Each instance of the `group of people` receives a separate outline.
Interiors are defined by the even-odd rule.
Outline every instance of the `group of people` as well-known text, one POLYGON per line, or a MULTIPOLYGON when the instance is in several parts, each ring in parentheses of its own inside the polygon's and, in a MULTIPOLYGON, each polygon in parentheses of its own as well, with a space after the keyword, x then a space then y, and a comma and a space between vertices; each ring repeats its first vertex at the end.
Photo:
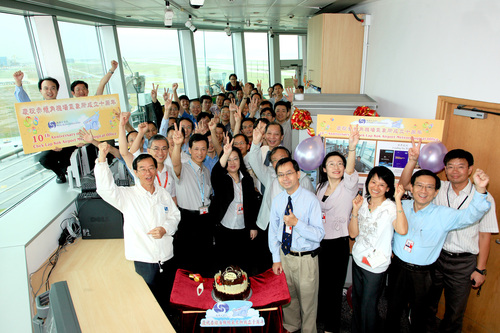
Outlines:
MULTIPOLYGON (((177 83, 163 93, 164 106, 158 100, 158 86, 153 85, 151 93, 155 115, 135 130, 129 123, 130 113, 116 111, 119 118, 119 149, 93 140, 91 133, 82 130, 81 137, 100 148, 95 170, 97 190, 101 197, 124 213, 125 258, 134 261, 136 272, 142 276, 166 312, 175 269, 182 268, 208 277, 228 265, 237 264, 252 275, 271 268, 275 274, 285 274, 292 302, 283 308, 283 326, 288 331, 317 332, 317 322, 328 332, 340 332, 342 294, 350 255, 349 238, 356 239, 352 249, 353 305, 352 332, 378 332, 384 325, 379 321, 377 306, 387 281, 388 309, 384 332, 399 332, 402 312, 409 307, 412 332, 437 331, 460 332, 470 286, 479 287, 485 280, 490 232, 498 232, 493 198, 486 192, 489 177, 479 168, 473 175, 474 184, 468 179, 473 170, 473 155, 460 149, 449 151, 444 160, 448 181, 442 181, 429 170, 413 171, 420 152, 420 143, 413 143, 409 151, 409 160, 396 187, 394 174, 387 168, 380 166, 371 169, 365 183, 366 197, 358 195, 359 176, 356 167, 356 146, 359 140, 358 127, 351 127, 347 156, 335 151, 326 155, 320 168, 316 189, 291 155, 291 110, 294 92, 278 83, 273 86, 272 98, 264 100, 259 85, 238 83, 234 73, 224 91, 240 93, 230 98, 224 92, 214 97, 205 94, 199 100, 177 95, 177 83), (105 159, 110 152, 126 164, 135 180, 135 187, 123 188, 116 185, 105 159), (439 329, 436 320, 437 305, 444 288, 447 311, 439 329), (414 200, 401 200, 406 190, 411 191, 414 200)), ((51 94, 50 81, 39 88, 46 98, 57 96, 57 87, 51 94)))

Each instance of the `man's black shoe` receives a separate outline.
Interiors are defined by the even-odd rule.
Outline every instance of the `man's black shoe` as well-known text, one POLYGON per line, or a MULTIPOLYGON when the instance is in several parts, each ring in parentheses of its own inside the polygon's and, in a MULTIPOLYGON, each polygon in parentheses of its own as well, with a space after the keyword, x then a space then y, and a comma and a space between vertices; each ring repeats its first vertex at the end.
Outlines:
POLYGON ((59 184, 66 183, 67 179, 66 181, 66 177, 65 174, 59 174, 58 176, 57 174, 56 182, 59 184))

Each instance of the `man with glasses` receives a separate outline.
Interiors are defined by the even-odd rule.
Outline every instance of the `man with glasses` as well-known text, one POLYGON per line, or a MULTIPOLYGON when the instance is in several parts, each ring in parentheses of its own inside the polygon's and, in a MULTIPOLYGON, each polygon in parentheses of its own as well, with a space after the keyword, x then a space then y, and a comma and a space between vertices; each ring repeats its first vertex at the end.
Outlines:
POLYGON ((113 176, 106 162, 106 156, 110 148, 109 143, 100 143, 99 148, 99 156, 94 170, 96 179, 97 193, 107 202, 122 212, 124 217, 124 232, 125 258, 134 262, 136 272, 143 277, 160 305, 164 311, 168 310, 170 292, 175 272, 175 267, 172 263, 173 254, 173 236, 177 229, 180 218, 180 213, 168 192, 156 183, 157 171, 157 162, 150 154, 141 154, 132 162, 134 173, 138 180, 134 187, 122 187, 115 185, 113 176))
MULTIPOLYGON (((474 175, 475 191, 474 196, 468 208, 464 210, 459 210, 433 204, 432 202, 439 192, 441 181, 431 170, 418 170, 411 178, 409 187, 414 199, 403 201, 403 209, 408 221, 408 231, 406 235, 395 234, 393 240, 393 251, 394 255, 389 274, 389 286, 388 309, 386 325, 386 332, 400 332, 401 314, 410 302, 411 332, 425 332, 426 322, 429 316, 427 304, 432 281, 431 276, 432 268, 440 253, 449 231, 466 227, 479 220, 490 207, 490 203, 486 199, 486 187, 490 178, 481 170, 477 169, 474 175)), ((407 164, 401 178, 406 179, 411 173, 416 161, 415 156, 410 150, 409 158, 412 162, 407 164)))
MULTIPOLYGON (((498 228, 494 198, 488 193, 487 200, 491 203, 491 207, 479 221, 468 227, 452 231, 448 233, 442 250, 431 272, 432 282, 429 301, 430 312, 426 329, 430 332, 461 332, 463 319, 471 287, 479 288, 484 282, 486 277, 486 265, 489 254, 491 233, 498 233, 498 228), (445 295, 445 312, 438 329, 436 318, 438 306, 443 290, 445 295)), ((448 181, 441 181, 441 189, 435 199, 433 204, 459 209, 464 209, 468 207, 474 195, 473 186, 469 178, 473 170, 474 158, 470 152, 460 149, 455 149, 448 152, 444 157, 445 171, 448 181)), ((411 173, 416 165, 420 151, 420 143, 412 142, 412 147, 409 151, 409 160, 406 171, 402 176, 400 181, 407 183, 411 173)))
POLYGON ((269 249, 272 254, 273 263, 272 267, 274 274, 279 275, 284 271, 291 299, 290 304, 283 308, 283 327, 290 332, 300 331, 305 332, 317 332, 316 326, 319 280, 318 254, 321 241, 325 234, 321 216, 321 209, 319 201, 313 193, 300 186, 300 177, 301 173, 297 162, 288 157, 280 160, 276 165, 276 172, 280 185, 285 189, 273 199, 270 215, 269 230, 269 249))

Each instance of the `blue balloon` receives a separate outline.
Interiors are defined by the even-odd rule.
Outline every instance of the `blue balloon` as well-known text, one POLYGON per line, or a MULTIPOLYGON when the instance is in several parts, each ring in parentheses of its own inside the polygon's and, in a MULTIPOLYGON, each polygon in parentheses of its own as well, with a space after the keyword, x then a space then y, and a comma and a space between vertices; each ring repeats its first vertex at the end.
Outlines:
POLYGON ((310 138, 306 139, 299 143, 294 152, 294 158, 297 162, 301 169, 308 171, 313 170, 319 167, 323 160, 325 155, 325 151, 323 143, 320 136, 315 136, 310 138))

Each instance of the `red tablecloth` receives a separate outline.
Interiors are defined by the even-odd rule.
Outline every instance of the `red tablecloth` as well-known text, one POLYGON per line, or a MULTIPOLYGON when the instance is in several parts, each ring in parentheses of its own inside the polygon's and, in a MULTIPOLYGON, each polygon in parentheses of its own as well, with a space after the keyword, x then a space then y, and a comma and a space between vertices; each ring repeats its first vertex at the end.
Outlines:
MULTIPOLYGON (((189 278, 190 271, 179 269, 176 273, 170 300, 173 305, 183 310, 204 310, 211 309, 216 302, 212 298, 211 294, 214 280, 213 277, 209 278, 205 278, 204 287, 204 291, 199 297, 197 294, 198 283, 189 278)), ((256 276, 250 277, 250 283, 252 290, 252 295, 249 301, 253 302, 253 308, 258 308, 275 307, 288 304, 291 300, 286 281, 285 274, 275 275, 271 268, 265 272, 256 276)))

